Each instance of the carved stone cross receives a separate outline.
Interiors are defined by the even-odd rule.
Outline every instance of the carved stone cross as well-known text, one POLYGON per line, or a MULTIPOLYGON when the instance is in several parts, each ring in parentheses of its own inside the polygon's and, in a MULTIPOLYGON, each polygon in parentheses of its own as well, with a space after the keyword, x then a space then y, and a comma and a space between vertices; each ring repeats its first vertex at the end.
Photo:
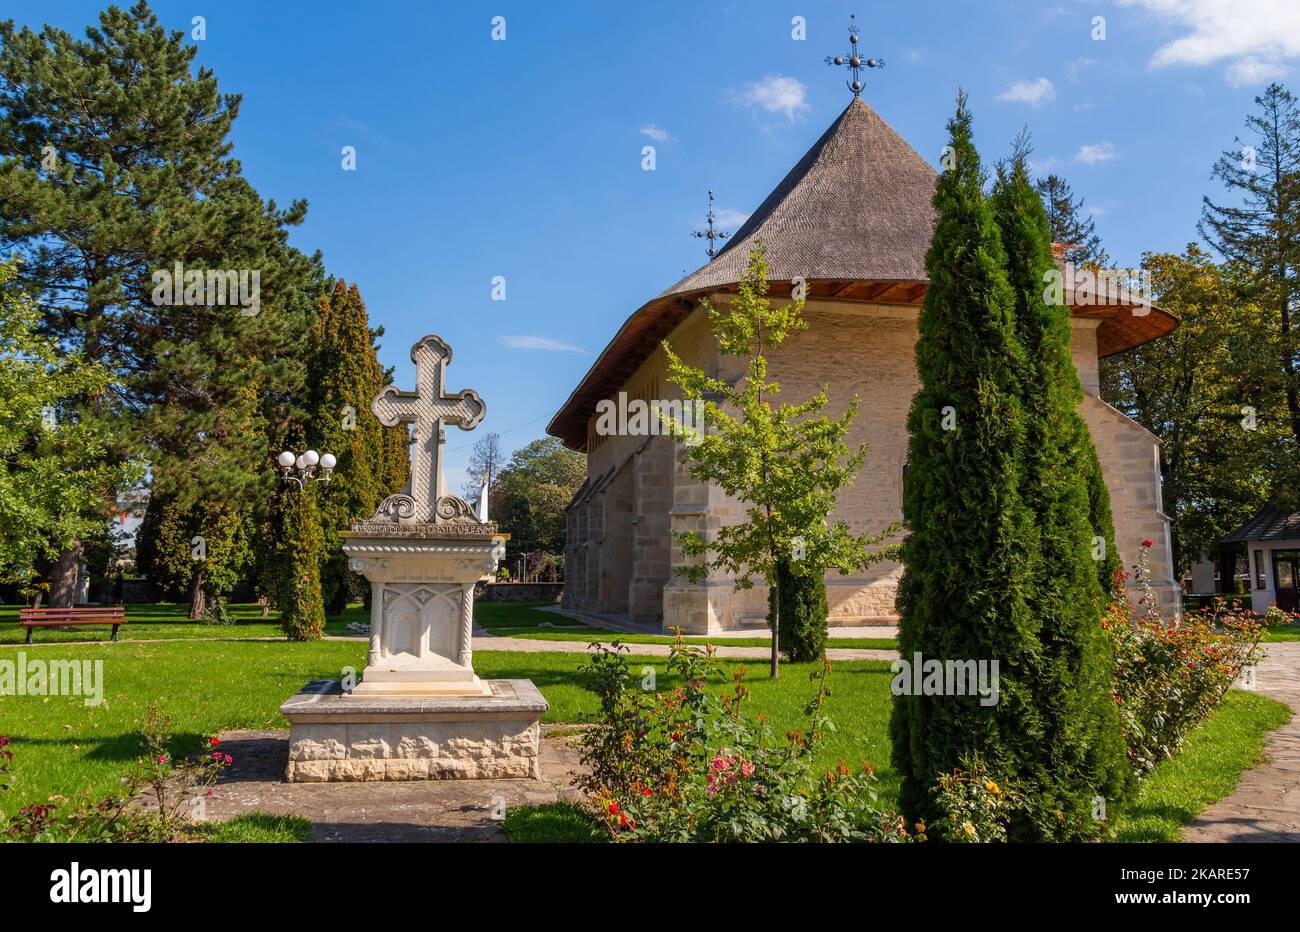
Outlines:
POLYGON ((444 424, 450 424, 467 431, 473 429, 484 417, 486 406, 476 391, 468 389, 449 395, 445 389, 445 367, 451 363, 452 352, 447 343, 436 335, 426 335, 412 347, 411 358, 417 367, 416 392, 401 391, 392 385, 385 386, 372 400, 372 411, 382 424, 391 427, 401 423, 413 423, 413 447, 409 493, 414 505, 409 519, 419 523, 436 523, 439 500, 444 497, 441 457, 441 447, 445 439, 444 424))

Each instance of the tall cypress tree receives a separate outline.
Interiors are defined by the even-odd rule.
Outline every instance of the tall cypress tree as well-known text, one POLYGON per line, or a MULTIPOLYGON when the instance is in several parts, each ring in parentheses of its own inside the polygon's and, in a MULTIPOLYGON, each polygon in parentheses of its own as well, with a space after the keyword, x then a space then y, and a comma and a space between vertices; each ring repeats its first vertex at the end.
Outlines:
POLYGON ((351 597, 361 590, 340 547, 339 533, 356 520, 370 515, 384 497, 401 489, 409 456, 405 427, 384 428, 370 412, 371 401, 385 383, 385 373, 378 361, 374 340, 382 331, 370 330, 365 306, 356 284, 349 287, 340 280, 332 294, 321 299, 313 332, 308 384, 307 435, 309 444, 318 450, 332 452, 339 460, 332 481, 318 489, 323 551, 321 587, 329 614, 341 614, 351 597), (400 469, 386 461, 400 455, 400 469), (396 434, 397 444, 387 439, 396 434))
POLYGON ((932 794, 936 777, 979 759, 992 773, 1015 777, 1023 760, 1033 760, 1047 727, 1032 684, 1042 661, 1037 619, 1029 609, 1036 532, 1018 489, 1024 433, 1020 377, 1026 365, 1015 332, 1015 299, 1006 276, 1006 259, 993 209, 984 194, 985 176, 971 138, 971 118, 963 92, 948 126, 950 142, 935 192, 936 225, 926 261, 929 285, 919 317, 916 362, 921 384, 908 416, 909 458, 904 487, 904 573, 899 587, 900 649, 904 661, 998 661, 1000 678, 996 704, 984 705, 978 695, 916 695, 906 670, 897 676, 891 728, 894 764, 903 776, 899 800, 908 819, 939 817, 932 794))
POLYGON ((323 546, 320 522, 316 499, 316 483, 307 481, 301 489, 289 484, 277 496, 283 522, 284 538, 277 557, 281 570, 278 579, 280 589, 275 600, 281 614, 281 625, 290 640, 314 640, 322 637, 325 618, 321 585, 323 546))
POLYGON ((1098 521, 1109 515, 1108 494, 1090 485, 1090 473, 1098 458, 1079 406, 1084 394, 1071 355, 1070 308, 1065 304, 1049 304, 1044 298, 1044 281, 1055 266, 1047 214, 1029 179, 1026 166, 1027 146, 1021 141, 1011 162, 1001 167, 992 200, 1007 260, 1008 276, 1015 298, 1015 330, 1024 350, 1021 384, 1024 425, 1020 494, 1036 528, 1033 583, 1026 590, 1026 605, 1039 626, 1037 662, 1027 669, 1025 683, 1041 712, 1033 757, 1021 761, 1017 774, 1036 804, 1012 836, 1035 840, 1076 840, 1098 836, 1104 827, 1093 815, 1093 797, 1107 798, 1110 812, 1122 800, 1131 777, 1113 697, 1114 664, 1099 620, 1108 597, 1093 557, 1113 554, 1113 541, 1104 554, 1094 544, 1094 511, 1098 521))

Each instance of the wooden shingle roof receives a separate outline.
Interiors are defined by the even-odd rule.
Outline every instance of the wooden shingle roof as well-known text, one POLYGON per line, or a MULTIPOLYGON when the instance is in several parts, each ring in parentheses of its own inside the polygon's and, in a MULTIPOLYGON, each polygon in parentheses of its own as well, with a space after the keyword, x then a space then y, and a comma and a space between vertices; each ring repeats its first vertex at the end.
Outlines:
MULTIPOLYGON (((924 266, 934 224, 935 170, 865 102, 856 97, 732 237, 714 259, 642 306, 625 322, 546 428, 572 449, 585 450, 587 421, 597 402, 616 393, 658 345, 707 294, 735 291, 755 240, 762 239, 769 268, 770 294, 777 299, 791 294, 793 278, 804 280, 808 299, 921 305, 929 281, 924 266)), ((1133 314, 1136 300, 1123 295, 1111 304, 1072 306, 1075 315, 1102 318, 1097 331, 1099 354, 1105 356, 1142 344, 1175 328, 1176 318, 1156 308, 1145 314, 1133 314)))

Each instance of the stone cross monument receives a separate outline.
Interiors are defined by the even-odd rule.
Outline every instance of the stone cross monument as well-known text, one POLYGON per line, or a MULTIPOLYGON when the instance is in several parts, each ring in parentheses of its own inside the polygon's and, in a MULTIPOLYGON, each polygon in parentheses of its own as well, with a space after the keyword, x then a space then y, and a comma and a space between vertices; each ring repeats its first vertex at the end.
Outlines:
POLYGON ((442 338, 429 334, 415 344, 410 355, 417 368, 416 391, 402 391, 389 384, 372 401, 372 412, 384 425, 413 424, 411 479, 407 489, 382 501, 373 515, 342 534, 351 567, 371 582, 371 623, 367 662, 360 682, 350 687, 337 681, 313 682, 280 708, 291 723, 289 780, 349 780, 537 776, 538 720, 548 705, 528 680, 481 681, 472 667, 472 626, 475 583, 494 575, 507 538, 463 500, 445 492, 441 460, 446 424, 472 430, 487 413, 483 400, 471 388, 448 395, 444 375, 453 355, 442 338))

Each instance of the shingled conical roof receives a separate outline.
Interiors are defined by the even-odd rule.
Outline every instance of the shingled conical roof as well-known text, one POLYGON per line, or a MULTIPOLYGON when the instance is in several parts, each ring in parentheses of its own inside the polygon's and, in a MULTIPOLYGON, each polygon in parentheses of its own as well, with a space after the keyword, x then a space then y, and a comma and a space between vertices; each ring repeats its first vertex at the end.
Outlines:
POLYGON ((861 99, 856 97, 735 234, 716 258, 663 293, 665 297, 739 282, 753 240, 762 239, 772 279, 903 281, 926 282, 925 261, 934 223, 932 202, 937 174, 932 167, 861 99))
MULTIPOLYGON (((865 102, 856 97, 711 261, 642 306, 628 318, 548 425, 547 431, 575 449, 586 449, 588 421, 597 403, 619 391, 664 338, 709 294, 736 290, 754 240, 762 238, 769 267, 769 288, 773 298, 790 295, 794 279, 803 279, 807 299, 920 306, 929 283, 924 264, 935 222, 932 200, 938 173, 865 102)), ((1157 307, 1137 310, 1137 299, 1126 293, 1101 301, 1076 297, 1068 284, 1064 295, 1076 316, 1098 318, 1097 352, 1104 357, 1141 344, 1173 329, 1177 320, 1157 307)))

